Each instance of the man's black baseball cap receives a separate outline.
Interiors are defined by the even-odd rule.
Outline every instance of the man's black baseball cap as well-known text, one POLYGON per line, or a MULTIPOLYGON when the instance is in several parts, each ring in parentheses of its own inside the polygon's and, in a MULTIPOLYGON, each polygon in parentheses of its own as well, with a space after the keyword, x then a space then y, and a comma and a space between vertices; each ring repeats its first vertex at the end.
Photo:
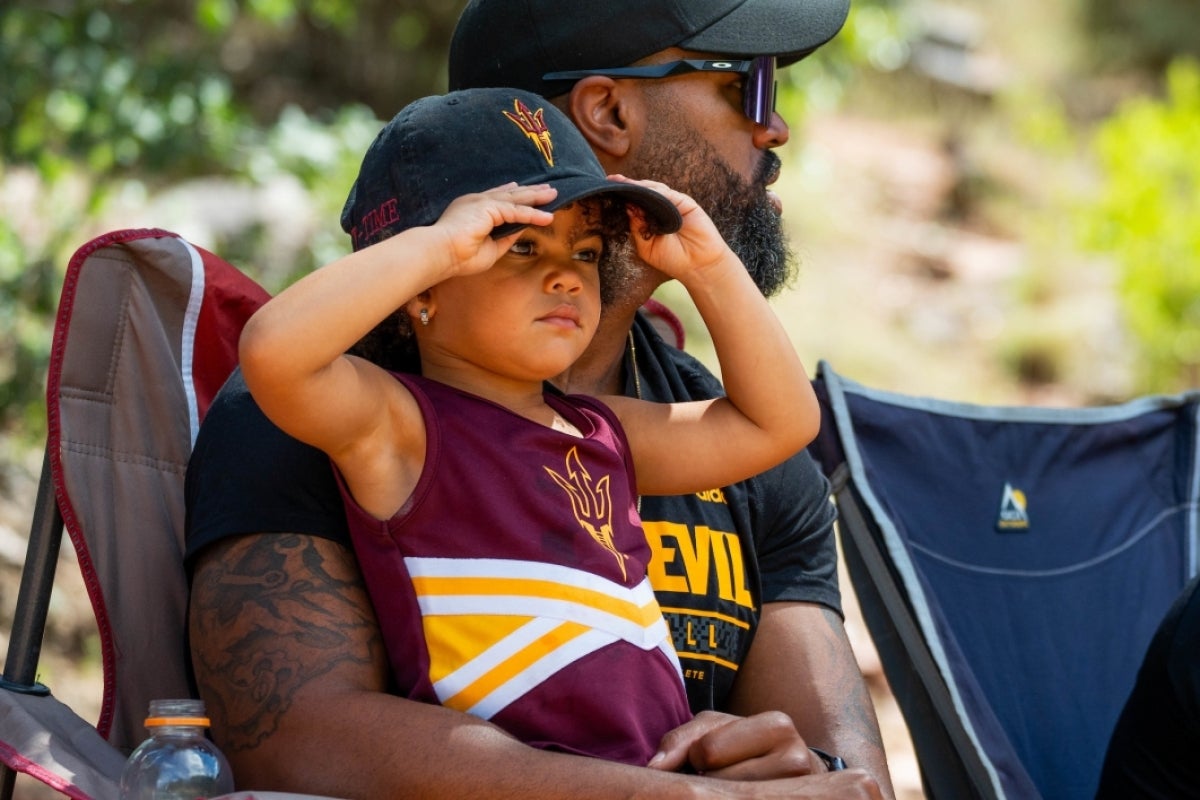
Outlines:
POLYGON ((793 64, 829 40, 840 30, 848 14, 849 0, 471 0, 460 16, 450 45, 449 82, 451 90, 492 86, 514 86, 551 97, 569 90, 571 83, 543 81, 542 75, 553 72, 627 66, 670 46, 730 57, 776 56, 780 65, 793 64))
MULTIPOLYGON (((559 190, 555 199, 541 208, 552 212, 571 202, 600 194, 612 194, 643 208, 658 232, 672 233, 681 227, 681 218, 673 203, 660 193, 640 186, 609 180, 586 140, 563 113, 539 95, 515 89, 488 87, 423 98, 405 107, 382 129, 368 149, 342 212, 341 224, 358 250, 410 228, 435 223, 450 203, 461 195, 488 190, 512 181, 522 185, 547 183, 559 190)), ((510 233, 524 226, 512 223, 494 229, 494 237, 510 233)))

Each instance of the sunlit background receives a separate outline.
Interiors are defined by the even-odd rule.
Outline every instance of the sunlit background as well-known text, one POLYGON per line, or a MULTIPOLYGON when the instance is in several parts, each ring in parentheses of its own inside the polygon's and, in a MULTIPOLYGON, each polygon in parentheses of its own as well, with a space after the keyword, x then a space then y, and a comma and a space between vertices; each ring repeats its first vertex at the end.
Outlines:
MULTIPOLYGON (((780 109, 792 126, 779 191, 801 268, 796 284, 774 302, 811 370, 821 358, 860 383, 979 403, 1089 405, 1200 386, 1200 9, 1193 0, 1042 0, 930 2, 854 0, 848 24, 837 41, 784 74, 780 109)), ((444 90, 445 47, 461 4, 435 0, 156 0, 9 3, 0 18, 0 617, 11 616, 44 434, 44 371, 60 280, 73 249, 108 229, 150 226, 171 229, 235 263, 272 290, 348 249, 337 215, 366 146, 385 119, 416 96, 444 90)), ((86 598, 66 579, 52 611, 41 677, 60 698, 87 711, 98 706, 98 649, 86 598)), ((915 766, 864 635, 853 617, 851 630, 880 705, 900 797, 920 797, 915 766)), ((660 295, 688 321, 690 350, 712 359, 686 298, 668 286, 660 295)))

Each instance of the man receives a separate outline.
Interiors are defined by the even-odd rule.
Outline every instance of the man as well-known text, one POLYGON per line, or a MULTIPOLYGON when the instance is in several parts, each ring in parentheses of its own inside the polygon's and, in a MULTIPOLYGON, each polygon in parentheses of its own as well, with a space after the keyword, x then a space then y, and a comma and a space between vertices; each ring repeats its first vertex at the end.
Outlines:
POLYGON ((1195 757, 1200 750, 1200 576, 1188 583, 1161 622, 1148 648, 1130 695, 1117 721, 1103 764, 1097 800, 1167 800, 1200 795, 1200 764, 1195 757))
MULTIPOLYGON (((240 785, 300 790, 341 796, 520 797, 698 796, 881 797, 892 794, 873 710, 847 641, 838 609, 832 522, 824 481, 805 454, 747 483, 684 498, 642 498, 641 513, 655 554, 650 573, 687 675, 690 704, 701 715, 669 736, 649 770, 527 748, 473 717, 387 695, 378 630, 351 552, 338 541, 342 512, 326 461, 268 428, 235 377, 208 415, 189 473, 189 549, 194 567, 191 630, 196 677, 213 719, 213 733, 232 760, 240 785)), ((567 3, 560 0, 474 0, 461 17, 451 49, 451 88, 508 84, 555 96, 610 171, 661 180, 692 195, 706 207, 765 292, 777 290, 788 277, 777 199, 766 189, 779 172, 772 149, 787 141, 788 130, 770 103, 775 59, 790 64, 835 35, 846 15, 846 0, 607 0, 603 3, 567 3), (629 64, 674 73, 661 78, 610 73, 629 64)), ((559 383, 568 392, 620 392, 655 400, 709 397, 720 385, 694 360, 664 344, 637 310, 665 278, 644 266, 631 265, 628 280, 608 307, 592 347, 559 383)))

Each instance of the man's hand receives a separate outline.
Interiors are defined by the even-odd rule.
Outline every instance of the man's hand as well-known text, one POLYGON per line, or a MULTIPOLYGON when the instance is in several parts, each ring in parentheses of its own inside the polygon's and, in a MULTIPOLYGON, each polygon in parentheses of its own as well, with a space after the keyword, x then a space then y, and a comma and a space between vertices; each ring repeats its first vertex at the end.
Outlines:
POLYGON ((781 712, 763 712, 746 718, 712 711, 703 711, 690 721, 670 732, 663 739, 660 751, 648 765, 652 769, 673 771, 682 768, 697 772, 708 780, 697 787, 702 797, 773 798, 848 800, 856 798, 880 800, 884 797, 874 779, 863 770, 851 769, 829 774, 821 760, 806 745, 789 717, 781 712))
POLYGON ((630 203, 625 207, 630 219, 631 238, 638 257, 651 266, 687 285, 689 277, 709 271, 717 264, 744 272, 743 267, 707 214, 692 197, 674 190, 660 182, 648 180, 634 180, 621 175, 609 175, 610 180, 634 184, 656 191, 672 201, 682 218, 682 228, 673 234, 653 235, 644 212, 638 205, 630 203))
POLYGON ((740 717, 713 711, 703 711, 691 720, 663 737, 659 752, 647 766, 658 770, 675 771, 684 768, 703 775, 731 780, 761 780, 825 773, 824 764, 807 747, 790 718, 782 712, 770 711, 747 717, 740 717))
POLYGON ((843 757, 849 766, 863 769, 881 786, 883 798, 894 798, 885 754, 873 705, 839 616, 830 610, 806 603, 775 602, 766 604, 749 654, 740 667, 729 710, 752 717, 769 708, 784 711, 804 733, 806 743, 843 757))

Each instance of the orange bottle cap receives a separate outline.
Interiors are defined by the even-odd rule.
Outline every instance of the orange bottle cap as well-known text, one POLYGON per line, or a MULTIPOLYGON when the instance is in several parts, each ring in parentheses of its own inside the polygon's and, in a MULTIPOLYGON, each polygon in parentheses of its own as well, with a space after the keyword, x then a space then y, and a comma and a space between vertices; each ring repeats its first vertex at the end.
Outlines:
POLYGON ((206 727, 210 726, 210 720, 206 717, 148 717, 144 723, 146 727, 171 726, 199 726, 206 727))

